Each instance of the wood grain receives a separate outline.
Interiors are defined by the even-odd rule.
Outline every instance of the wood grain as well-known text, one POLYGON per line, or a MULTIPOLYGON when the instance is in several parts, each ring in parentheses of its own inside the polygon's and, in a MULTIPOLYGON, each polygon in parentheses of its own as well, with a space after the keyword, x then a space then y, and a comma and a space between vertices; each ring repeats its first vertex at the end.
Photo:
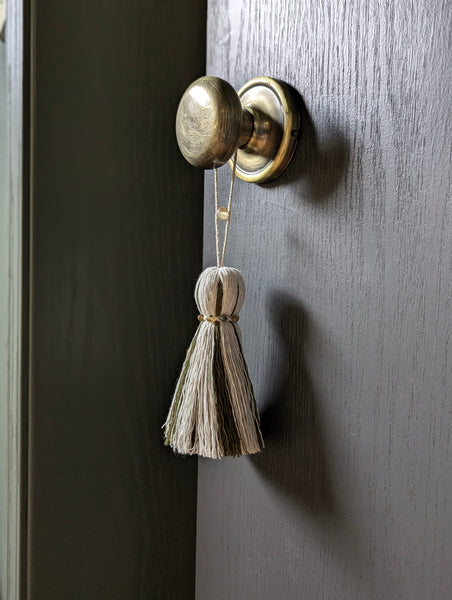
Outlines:
POLYGON ((27 364, 23 357, 27 350, 27 344, 22 342, 27 338, 27 287, 24 281, 27 277, 27 164, 27 138, 24 129, 27 106, 26 92, 27 88, 28 44, 24 31, 26 22, 23 3, 12 1, 8 4, 8 23, 5 37, 0 35, 0 599, 19 599, 24 562, 20 560, 26 551, 23 522, 23 517, 26 504, 24 491, 25 471, 22 464, 26 456, 26 437, 23 425, 26 421, 25 405, 27 387, 27 364))
POLYGON ((196 459, 177 459, 163 444, 162 429, 184 354, 197 324, 193 288, 202 263, 202 174, 187 165, 177 149, 174 130, 177 103, 187 85, 205 71, 205 2, 197 1, 103 3, 42 1, 33 4, 34 44, 32 279, 32 313, 30 431, 30 513, 29 599, 36 600, 144 600, 194 597, 196 494, 196 459))
MULTIPOLYGON (((447 1, 394 2, 375 0, 368 2, 226 0, 208 3, 208 74, 225 78, 237 89, 250 78, 265 74, 290 83, 304 99, 303 130, 300 148, 285 176, 265 188, 237 181, 227 263, 242 270, 248 291, 241 319, 244 345, 261 412, 267 447, 260 458, 198 462, 197 600, 293 599, 376 600, 447 600, 452 596, 451 391, 450 339, 451 257, 450 199, 451 195, 451 83, 450 60, 451 6, 447 1)), ((204 265, 214 262, 212 174, 206 176, 204 265)), ((219 174, 225 196, 229 175, 225 167, 219 174)))

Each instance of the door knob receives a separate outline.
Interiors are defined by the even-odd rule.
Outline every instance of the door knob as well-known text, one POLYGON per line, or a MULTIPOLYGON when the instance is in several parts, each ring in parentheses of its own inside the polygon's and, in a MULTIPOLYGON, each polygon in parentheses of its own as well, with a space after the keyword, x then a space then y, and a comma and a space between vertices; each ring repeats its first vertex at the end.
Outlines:
POLYGON ((258 183, 268 182, 277 178, 287 167, 295 151, 300 125, 300 114, 290 88, 284 83, 268 77, 257 77, 247 82, 237 93, 229 83, 217 77, 205 76, 196 80, 187 88, 180 101, 176 118, 176 135, 179 147, 186 160, 194 166, 207 169, 223 165, 228 161, 232 164, 232 158, 237 148, 237 176, 246 181, 258 183))

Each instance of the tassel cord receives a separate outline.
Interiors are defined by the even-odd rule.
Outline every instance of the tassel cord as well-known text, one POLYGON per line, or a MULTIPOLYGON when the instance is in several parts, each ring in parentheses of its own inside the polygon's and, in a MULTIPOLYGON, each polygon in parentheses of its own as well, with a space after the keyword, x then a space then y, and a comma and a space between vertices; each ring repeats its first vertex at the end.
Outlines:
POLYGON ((218 214, 219 206, 218 177, 218 167, 214 167, 214 177, 215 199, 215 227, 216 247, 217 267, 223 267, 229 231, 231 213, 232 199, 233 195, 237 162, 237 150, 236 148, 233 158, 233 164, 227 209, 228 215, 226 222, 222 250, 220 256, 220 251, 219 218, 218 214))

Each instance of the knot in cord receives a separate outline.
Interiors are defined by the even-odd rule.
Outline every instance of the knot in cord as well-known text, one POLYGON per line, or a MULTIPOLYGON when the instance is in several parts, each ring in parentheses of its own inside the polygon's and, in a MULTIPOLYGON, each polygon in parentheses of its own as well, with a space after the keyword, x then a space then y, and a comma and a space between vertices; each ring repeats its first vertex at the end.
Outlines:
POLYGON ((221 323, 228 322, 237 323, 239 319, 239 315, 235 315, 227 316, 229 315, 211 316, 213 315, 206 316, 201 314, 197 317, 200 322, 204 321, 216 323, 221 323))

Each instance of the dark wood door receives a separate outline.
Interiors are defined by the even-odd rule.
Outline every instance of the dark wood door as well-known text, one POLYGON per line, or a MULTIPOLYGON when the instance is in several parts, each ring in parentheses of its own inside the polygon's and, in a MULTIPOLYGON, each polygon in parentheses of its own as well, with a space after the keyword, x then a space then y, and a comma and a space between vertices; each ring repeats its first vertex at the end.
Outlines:
POLYGON ((205 0, 157 2, 104 3, 85 1, 73 3, 43 0, 32 6, 31 223, 31 287, 28 509, 28 588, 21 591, 28 600, 144 600, 194 597, 196 510, 196 459, 176 460, 164 445, 162 428, 186 346, 192 336, 194 283, 202 261, 202 173, 190 168, 177 150, 174 127, 177 102, 187 85, 205 72, 205 0))
MULTIPOLYGON (((197 556, 197 600, 286 600, 449 599, 452 592, 451 538, 450 307, 451 90, 450 56, 451 4, 440 0, 398 1, 225 0, 208 4, 207 74, 221 76, 238 88, 254 76, 269 75, 292 84, 304 101, 301 145, 287 173, 267 187, 237 182, 227 263, 242 270, 249 290, 241 316, 244 345, 262 416, 266 449, 258 458, 199 462, 197 556)), ((212 174, 207 174, 205 191, 205 265, 214 263, 212 174)), ((225 195, 228 174, 220 173, 225 195)))

